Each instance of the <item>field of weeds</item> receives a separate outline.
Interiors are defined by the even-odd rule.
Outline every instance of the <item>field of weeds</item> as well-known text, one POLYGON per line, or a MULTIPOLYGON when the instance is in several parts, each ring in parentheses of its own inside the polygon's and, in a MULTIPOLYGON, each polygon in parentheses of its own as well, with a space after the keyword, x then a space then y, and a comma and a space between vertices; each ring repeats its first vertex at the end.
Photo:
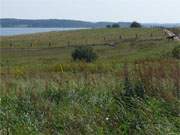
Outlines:
POLYGON ((163 30, 159 29, 98 29, 96 30, 82 30, 70 32, 54 32, 21 36, 1 37, 0 52, 0 74, 1 78, 0 89, 0 134, 5 135, 57 135, 61 134, 74 135, 90 135, 94 134, 101 135, 107 134, 118 135, 151 135, 180 134, 180 60, 173 57, 171 53, 173 48, 180 45, 179 41, 167 41, 163 30), (97 54, 98 58, 95 62, 87 63, 80 61, 73 61, 71 57, 71 52, 78 46, 91 46, 97 54))

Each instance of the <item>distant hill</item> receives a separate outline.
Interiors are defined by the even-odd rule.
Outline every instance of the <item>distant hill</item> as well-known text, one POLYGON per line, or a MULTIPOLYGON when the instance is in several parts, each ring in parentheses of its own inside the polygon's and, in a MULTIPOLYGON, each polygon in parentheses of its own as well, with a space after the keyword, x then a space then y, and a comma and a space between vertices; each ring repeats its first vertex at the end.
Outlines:
MULTIPOLYGON (((37 27, 48 28, 57 27, 70 28, 68 27, 75 28, 102 28, 108 26, 106 25, 111 25, 115 22, 89 22, 85 21, 69 20, 61 20, 55 19, 41 20, 37 20, 21 19, 0 19, 0 26, 3 27, 37 27)), ((130 26, 130 22, 118 22, 118 24, 122 27, 128 27, 130 26)))
MULTIPOLYGON (((115 23, 117 23, 121 26, 119 27, 129 27, 131 23, 132 22, 93 22, 81 21, 75 20, 53 19, 40 20, 22 19, 15 19, 7 18, 4 18, 0 19, 0 27, 33 27, 52 28, 56 27, 71 28, 103 28, 107 26, 107 25, 111 25, 115 23)), ((180 23, 173 24, 169 23, 162 24, 154 23, 142 23, 143 27, 169 27, 167 28, 176 27, 180 27, 180 23)))

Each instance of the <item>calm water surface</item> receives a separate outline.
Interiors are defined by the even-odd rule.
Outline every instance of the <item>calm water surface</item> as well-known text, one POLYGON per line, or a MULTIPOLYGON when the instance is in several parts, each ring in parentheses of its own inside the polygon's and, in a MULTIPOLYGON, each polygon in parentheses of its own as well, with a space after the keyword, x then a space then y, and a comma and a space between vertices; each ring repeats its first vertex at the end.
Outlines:
POLYGON ((73 30, 86 29, 84 28, 0 28, 0 36, 6 36, 21 35, 26 34, 39 33, 44 32, 59 31, 69 31, 73 30))

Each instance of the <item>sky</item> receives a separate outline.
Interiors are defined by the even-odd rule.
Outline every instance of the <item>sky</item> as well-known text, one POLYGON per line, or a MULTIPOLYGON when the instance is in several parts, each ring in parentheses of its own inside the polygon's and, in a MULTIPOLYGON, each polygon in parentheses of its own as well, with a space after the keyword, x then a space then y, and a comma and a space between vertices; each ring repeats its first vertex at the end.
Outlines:
POLYGON ((149 23, 153 22, 154 23, 180 23, 180 0, 0 0, 0 18, 9 18, 32 19, 71 19, 89 21, 95 22, 100 21, 113 21, 117 22, 122 21, 126 22, 127 21, 136 21, 149 23))

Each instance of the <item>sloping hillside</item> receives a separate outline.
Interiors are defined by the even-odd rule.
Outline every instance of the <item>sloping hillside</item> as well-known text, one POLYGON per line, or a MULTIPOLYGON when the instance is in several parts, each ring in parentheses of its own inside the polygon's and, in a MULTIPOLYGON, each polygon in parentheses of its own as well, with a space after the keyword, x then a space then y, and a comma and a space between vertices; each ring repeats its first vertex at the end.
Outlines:
POLYGON ((16 36, 6 37, 1 37, 0 52, 0 123, 0 134, 19 135, 56 135, 60 134, 65 135, 171 135, 180 135, 180 77, 180 60, 172 56, 172 51, 175 47, 180 45, 179 41, 167 41, 163 29, 141 29, 100 29, 82 30, 67 32, 55 32, 16 36), (83 61, 74 61, 71 56, 74 49, 80 46, 91 47, 98 56, 97 60, 90 63, 83 61))

